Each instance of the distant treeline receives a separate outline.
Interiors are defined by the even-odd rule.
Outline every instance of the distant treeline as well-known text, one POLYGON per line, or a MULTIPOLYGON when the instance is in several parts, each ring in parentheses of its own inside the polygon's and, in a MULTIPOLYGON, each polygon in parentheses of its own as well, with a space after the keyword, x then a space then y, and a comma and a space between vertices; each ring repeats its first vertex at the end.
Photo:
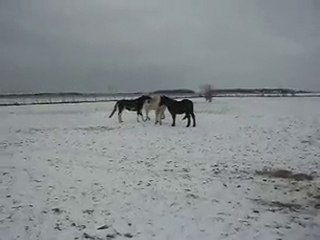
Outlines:
POLYGON ((158 94, 195 94, 195 91, 188 89, 175 89, 171 90, 158 90, 153 92, 153 93, 158 94))
POLYGON ((271 88, 251 89, 235 88, 237 89, 212 89, 212 93, 215 94, 286 94, 305 93, 312 93, 309 91, 305 91, 289 89, 277 88, 271 88))
POLYGON ((60 92, 56 93, 33 93, 5 94, 0 94, 0 98, 26 98, 30 97, 43 98, 50 97, 54 98, 63 97, 103 97, 124 96, 137 95, 142 94, 144 94, 140 92, 130 93, 88 93, 70 92, 60 92))
MULTIPOLYGON (((50 98, 67 97, 100 97, 129 96, 133 96, 145 94, 149 94, 144 92, 124 93, 91 93, 69 92, 60 92, 56 93, 32 93, 10 94, 0 94, 0 98, 28 98, 32 97, 41 98, 52 97, 50 98)), ((238 88, 234 89, 212 89, 212 95, 219 94, 285 94, 306 93, 313 93, 309 91, 293 90, 294 89, 273 88, 249 89, 238 88)), ((185 94, 187 95, 198 94, 194 91, 189 89, 168 89, 166 90, 158 90, 151 93, 156 94, 162 94, 181 95, 185 94)))
MULTIPOLYGON (((34 93, 4 94, 0 94, 0 98, 22 98, 35 97, 39 98, 46 97, 50 97, 54 98, 61 97, 103 97, 124 96, 133 96, 137 95, 148 94, 148 93, 141 92, 123 93, 90 93, 70 92, 60 92, 56 93, 34 93)), ((170 90, 172 89, 168 90, 158 90, 151 93, 158 94, 195 94, 195 91, 187 89, 176 89, 170 90)))

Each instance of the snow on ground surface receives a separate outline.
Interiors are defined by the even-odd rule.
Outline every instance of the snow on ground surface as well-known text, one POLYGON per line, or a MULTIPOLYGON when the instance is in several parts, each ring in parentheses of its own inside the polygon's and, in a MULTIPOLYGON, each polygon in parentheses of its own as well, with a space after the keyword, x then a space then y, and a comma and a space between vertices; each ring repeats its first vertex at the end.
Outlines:
POLYGON ((135 113, 127 112, 123 114, 124 123, 119 124, 116 115, 112 119, 107 118, 113 108, 114 102, 54 105, 0 107, 0 240, 19 239, 173 239, 260 239, 320 239, 320 179, 319 175, 320 139, 320 98, 220 98, 206 104, 202 99, 194 99, 197 122, 197 128, 186 128, 181 115, 177 119, 177 127, 170 127, 171 119, 167 111, 163 126, 153 125, 154 116, 151 112, 152 122, 137 123, 135 113), (265 168, 280 168, 313 175, 313 181, 297 181, 290 179, 273 178, 255 173, 265 168))

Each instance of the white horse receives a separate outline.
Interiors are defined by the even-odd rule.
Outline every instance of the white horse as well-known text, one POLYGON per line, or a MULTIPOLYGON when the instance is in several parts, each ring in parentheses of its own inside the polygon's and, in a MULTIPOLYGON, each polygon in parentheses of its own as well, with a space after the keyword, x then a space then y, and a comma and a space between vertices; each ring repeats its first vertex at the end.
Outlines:
POLYGON ((154 110, 155 112, 155 124, 159 123, 161 126, 161 120, 166 118, 164 113, 166 109, 166 106, 164 105, 160 106, 161 96, 158 95, 156 96, 151 97, 151 99, 146 100, 143 106, 143 110, 144 108, 146 115, 146 119, 143 121, 151 120, 148 114, 150 112, 148 111, 154 110))

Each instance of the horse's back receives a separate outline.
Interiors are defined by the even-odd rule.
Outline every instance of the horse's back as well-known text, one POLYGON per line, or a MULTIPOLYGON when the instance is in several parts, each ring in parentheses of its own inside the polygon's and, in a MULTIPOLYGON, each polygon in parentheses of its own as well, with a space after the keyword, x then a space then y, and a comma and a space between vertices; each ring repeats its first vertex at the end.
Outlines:
POLYGON ((193 103, 192 104, 194 103, 190 100, 188 99, 184 99, 182 100, 180 101, 182 102, 189 103, 193 103))
POLYGON ((187 112, 193 112, 193 101, 192 101, 188 99, 184 99, 180 101, 182 102, 180 103, 184 106, 185 106, 186 109, 184 110, 187 112))
POLYGON ((185 99, 181 100, 181 104, 182 103, 185 105, 189 106, 193 106, 193 101, 192 101, 188 99, 185 99))

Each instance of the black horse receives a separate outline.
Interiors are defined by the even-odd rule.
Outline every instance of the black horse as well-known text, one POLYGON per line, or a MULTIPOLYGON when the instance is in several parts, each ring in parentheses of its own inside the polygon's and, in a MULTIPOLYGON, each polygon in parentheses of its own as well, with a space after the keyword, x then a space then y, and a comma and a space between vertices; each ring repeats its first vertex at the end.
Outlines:
MULTIPOLYGON (((192 117, 193 123, 193 127, 197 126, 196 125, 196 121, 194 111, 193 102, 190 100, 186 99, 180 100, 182 101, 177 101, 166 96, 161 96, 161 100, 159 105, 165 105, 172 116, 173 122, 172 121, 172 126, 175 126, 175 121, 177 113, 178 114, 185 114, 183 120, 186 119, 188 120, 186 128, 190 126, 190 116, 192 117)), ((161 125, 161 121, 160 119, 160 123, 161 125)))
POLYGON ((143 106, 146 100, 150 100, 151 98, 150 96, 144 95, 140 97, 135 99, 129 100, 124 99, 120 100, 117 101, 112 112, 109 117, 110 118, 113 116, 117 109, 118 107, 118 119, 120 123, 123 122, 122 119, 122 113, 124 109, 126 109, 130 111, 136 111, 137 113, 137 122, 139 122, 139 116, 141 116, 143 120, 143 117, 142 112, 143 106))

